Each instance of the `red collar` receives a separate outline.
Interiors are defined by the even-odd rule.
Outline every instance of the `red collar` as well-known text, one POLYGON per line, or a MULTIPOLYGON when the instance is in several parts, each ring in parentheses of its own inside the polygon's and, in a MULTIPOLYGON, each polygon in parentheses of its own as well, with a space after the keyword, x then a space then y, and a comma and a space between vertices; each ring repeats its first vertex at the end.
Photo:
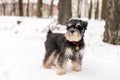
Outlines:
POLYGON ((74 41, 72 42, 74 45, 78 45, 80 43, 78 42, 74 41))
POLYGON ((72 42, 68 41, 71 43, 75 45, 76 46, 77 46, 83 43, 84 45, 84 42, 82 38, 80 41, 70 41, 72 42))

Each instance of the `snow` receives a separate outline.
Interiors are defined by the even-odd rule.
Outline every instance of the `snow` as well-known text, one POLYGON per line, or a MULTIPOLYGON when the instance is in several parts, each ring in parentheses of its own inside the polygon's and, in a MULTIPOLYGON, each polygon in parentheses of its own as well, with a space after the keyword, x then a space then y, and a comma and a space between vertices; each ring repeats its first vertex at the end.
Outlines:
MULTIPOLYGON (((42 61, 44 57, 45 51, 44 46, 44 42, 46 38, 46 31, 48 27, 51 23, 55 21, 55 19, 47 19, 43 18, 43 19, 32 17, 33 18, 21 17, 7 17, 1 16, 0 19, 0 80, 50 80, 98 80, 120 80, 120 75, 119 77, 120 71, 120 46, 118 45, 112 45, 105 43, 102 42, 103 35, 105 22, 101 20, 102 21, 92 20, 88 20, 89 24, 85 34, 85 40, 86 46, 84 52, 83 64, 82 71, 80 72, 75 72, 71 70, 71 64, 69 60, 68 64, 66 74, 62 76, 58 76, 56 73, 56 68, 52 66, 52 69, 44 69, 42 66, 42 61), (17 25, 17 21, 21 21, 21 23, 17 25)), ((65 31, 65 26, 57 25, 60 26, 53 31, 56 32, 60 32, 64 33, 65 31)))

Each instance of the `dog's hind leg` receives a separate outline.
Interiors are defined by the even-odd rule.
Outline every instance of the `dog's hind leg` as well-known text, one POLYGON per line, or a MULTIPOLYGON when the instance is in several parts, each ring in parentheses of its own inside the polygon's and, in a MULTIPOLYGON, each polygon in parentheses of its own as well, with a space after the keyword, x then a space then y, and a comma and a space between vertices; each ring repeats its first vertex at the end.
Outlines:
POLYGON ((45 55, 45 57, 43 61, 43 66, 46 68, 50 69, 53 64, 54 64, 55 58, 55 53, 57 52, 53 51, 55 52, 47 51, 45 55))
POLYGON ((57 73, 58 75, 62 75, 65 74, 66 67, 67 63, 67 57, 63 54, 61 55, 59 55, 57 62, 57 73))

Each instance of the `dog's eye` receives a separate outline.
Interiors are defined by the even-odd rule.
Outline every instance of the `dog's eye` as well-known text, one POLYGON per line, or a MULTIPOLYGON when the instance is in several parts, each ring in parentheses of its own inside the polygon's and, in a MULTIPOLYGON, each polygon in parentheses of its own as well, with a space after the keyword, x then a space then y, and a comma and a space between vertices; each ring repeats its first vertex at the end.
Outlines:
POLYGON ((84 33, 85 31, 86 30, 82 27, 80 27, 79 30, 84 33))
POLYGON ((83 28, 84 27, 80 27, 78 28, 82 30, 83 28))
POLYGON ((67 26, 66 30, 67 28, 67 30, 70 29, 70 26, 67 26))
POLYGON ((83 28, 84 27, 78 26, 77 25, 77 29, 82 30, 83 28))

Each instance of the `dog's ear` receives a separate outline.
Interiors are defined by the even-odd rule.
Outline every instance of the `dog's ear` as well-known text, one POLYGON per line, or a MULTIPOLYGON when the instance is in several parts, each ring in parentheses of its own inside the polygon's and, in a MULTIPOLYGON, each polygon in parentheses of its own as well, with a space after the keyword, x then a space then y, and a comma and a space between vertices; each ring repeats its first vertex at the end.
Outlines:
POLYGON ((87 30, 88 22, 87 21, 83 21, 83 26, 85 30, 87 30))

